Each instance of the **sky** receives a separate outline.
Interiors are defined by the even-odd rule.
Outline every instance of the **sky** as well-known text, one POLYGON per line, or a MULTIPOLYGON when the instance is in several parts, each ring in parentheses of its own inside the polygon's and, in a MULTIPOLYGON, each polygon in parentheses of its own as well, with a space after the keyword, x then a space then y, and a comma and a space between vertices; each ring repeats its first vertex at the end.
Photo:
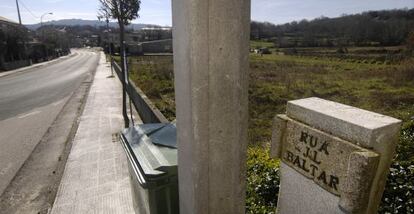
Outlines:
MULTIPOLYGON (((345 14, 353 14, 371 10, 414 8, 414 0, 251 0, 251 16, 252 20, 261 21, 267 21, 277 24, 281 24, 293 21, 298 21, 304 19, 313 19, 321 16, 332 17, 336 17, 345 14)), ((41 15, 52 11, 53 15, 45 15, 43 21, 78 18, 91 20, 96 18, 96 12, 99 6, 98 0, 19 0, 22 19, 23 24, 28 24, 39 23, 41 15)), ((165 26, 171 26, 171 0, 141 0, 141 5, 140 18, 132 22, 136 23, 155 24, 165 26)), ((0 16, 8 18, 17 22, 18 20, 15 0, 0 0, 0 16)))

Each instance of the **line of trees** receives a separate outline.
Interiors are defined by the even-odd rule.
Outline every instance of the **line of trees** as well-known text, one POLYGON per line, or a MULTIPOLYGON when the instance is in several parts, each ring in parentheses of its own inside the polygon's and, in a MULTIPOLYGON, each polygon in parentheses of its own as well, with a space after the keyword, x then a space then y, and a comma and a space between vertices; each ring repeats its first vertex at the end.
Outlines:
POLYGON ((297 22, 296 21, 281 25, 276 25, 266 22, 257 22, 253 21, 251 24, 251 39, 266 39, 274 41, 280 47, 303 46, 344 46, 353 45, 357 46, 368 45, 378 45, 385 46, 400 45, 405 43, 409 34, 414 28, 414 9, 402 9, 395 10, 371 11, 353 15, 343 15, 337 18, 333 18, 321 17, 310 21, 304 20, 297 22))
POLYGON ((1 25, 0 30, 0 69, 5 70, 14 69, 19 67, 28 65, 31 63, 35 63, 58 57, 69 53, 69 42, 66 33, 49 26, 40 28, 36 31, 31 31, 22 25, 11 23, 6 23, 1 25))
POLYGON ((13 24, 8 24, 10 25, 4 25, 0 29, 0 60, 10 61, 21 60, 27 58, 24 54, 24 44, 28 39, 28 34, 25 28, 22 28, 21 26, 13 24))

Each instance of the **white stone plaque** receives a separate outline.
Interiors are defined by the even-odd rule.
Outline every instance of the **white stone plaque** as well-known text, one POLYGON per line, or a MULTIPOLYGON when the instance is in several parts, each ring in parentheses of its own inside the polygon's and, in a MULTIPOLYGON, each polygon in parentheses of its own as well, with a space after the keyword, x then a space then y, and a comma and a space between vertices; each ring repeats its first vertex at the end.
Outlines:
POLYGON ((353 152, 368 152, 368 150, 341 139, 312 128, 304 124, 286 118, 287 121, 286 134, 282 148, 282 161, 303 175, 312 180, 317 184, 326 190, 336 195, 340 196, 347 176, 348 160, 353 152))
POLYGON ((287 102, 287 115, 279 115, 275 117, 272 138, 271 155, 276 158, 280 158, 282 162, 280 191, 278 205, 278 214, 311 213, 376 213, 380 202, 383 189, 385 185, 385 181, 394 152, 401 121, 393 118, 349 106, 317 98, 309 98, 287 102), (307 203, 313 201, 318 203, 307 203))

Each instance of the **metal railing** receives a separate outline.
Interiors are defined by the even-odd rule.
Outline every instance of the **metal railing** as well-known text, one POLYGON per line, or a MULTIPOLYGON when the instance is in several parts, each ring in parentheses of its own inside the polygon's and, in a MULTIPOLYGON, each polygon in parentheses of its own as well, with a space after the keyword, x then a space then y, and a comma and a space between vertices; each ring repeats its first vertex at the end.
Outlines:
MULTIPOLYGON (((126 85, 126 91, 131 100, 143 123, 169 123, 168 119, 161 113, 139 87, 137 87, 130 79, 126 85)), ((120 66, 116 63, 114 59, 112 59, 111 64, 120 81, 122 81, 122 71, 120 66)))

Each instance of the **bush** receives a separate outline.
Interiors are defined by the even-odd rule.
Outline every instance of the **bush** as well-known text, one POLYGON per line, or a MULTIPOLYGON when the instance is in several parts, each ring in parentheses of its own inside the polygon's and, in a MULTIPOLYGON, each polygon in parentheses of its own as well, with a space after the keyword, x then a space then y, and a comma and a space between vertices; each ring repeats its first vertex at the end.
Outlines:
POLYGON ((406 214, 414 213, 414 123, 413 121, 404 126, 401 132, 400 141, 397 150, 395 160, 390 169, 390 173, 388 177, 380 208, 378 213, 408 213, 406 214))
POLYGON ((275 213, 276 209, 277 202, 279 189, 279 184, 280 180, 279 175, 279 161, 269 157, 269 148, 252 147, 248 149, 247 166, 247 184, 246 207, 246 213, 257 214, 270 214, 275 213))
POLYGON ((413 163, 414 165, 414 120, 412 120, 404 125, 401 131, 399 143, 396 150, 396 155, 395 160, 399 162, 404 162, 413 163))
POLYGON ((391 166, 390 173, 388 177, 386 187, 383 196, 381 205, 378 213, 408 213, 406 214, 414 213, 414 162, 410 163, 406 162, 401 163, 397 162, 391 166))

